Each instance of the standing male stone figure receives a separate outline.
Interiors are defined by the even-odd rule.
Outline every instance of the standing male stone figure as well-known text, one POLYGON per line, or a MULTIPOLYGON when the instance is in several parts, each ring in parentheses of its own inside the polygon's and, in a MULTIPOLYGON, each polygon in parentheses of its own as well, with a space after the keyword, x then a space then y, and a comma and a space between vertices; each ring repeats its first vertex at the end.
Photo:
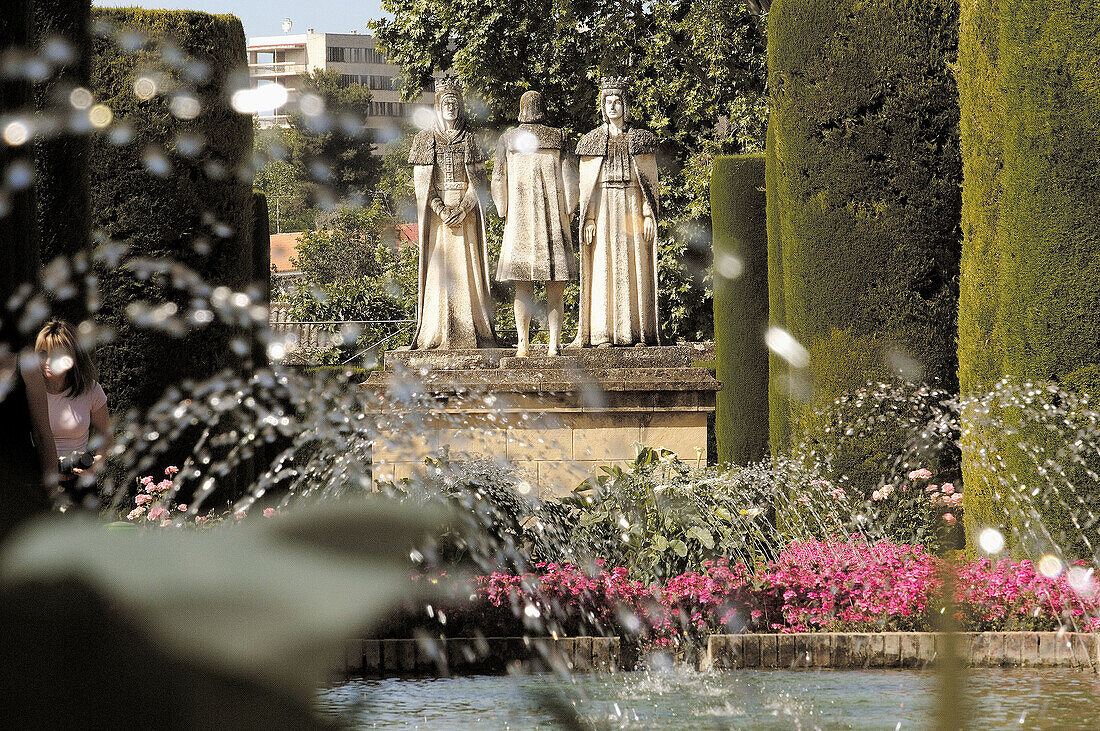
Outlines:
POLYGON ((500 136, 496 152, 491 190, 499 214, 505 218, 502 248, 497 270, 497 281, 516 283, 514 309, 518 335, 517 357, 529 356, 529 331, 534 301, 534 282, 545 282, 550 336, 548 355, 553 356, 560 352, 564 288, 568 281, 577 277, 569 221, 577 204, 577 177, 569 152, 563 145, 564 137, 561 130, 541 124, 544 114, 541 93, 530 90, 521 96, 518 127, 510 129, 500 136))
POLYGON ((455 349, 492 347, 497 344, 492 322, 492 310, 483 215, 478 190, 484 187, 484 156, 473 133, 467 129, 461 89, 456 80, 448 78, 438 83, 435 99, 436 119, 435 129, 418 132, 414 139, 408 161, 412 165, 419 231, 419 257, 417 327, 411 347, 415 349, 455 349))
POLYGON ((576 346, 658 345, 656 242, 658 206, 656 139, 652 132, 630 126, 630 101, 625 77, 602 78, 600 86, 600 126, 583 136, 575 150, 580 159, 581 292, 576 346))

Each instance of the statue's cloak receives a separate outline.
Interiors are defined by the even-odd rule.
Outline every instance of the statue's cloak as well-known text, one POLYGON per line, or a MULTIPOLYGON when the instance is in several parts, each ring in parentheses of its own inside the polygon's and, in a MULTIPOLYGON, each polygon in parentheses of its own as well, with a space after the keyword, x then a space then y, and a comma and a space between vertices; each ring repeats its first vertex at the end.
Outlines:
MULTIPOLYGON (((588 311, 591 300, 591 279, 592 275, 591 248, 584 243, 584 226, 588 216, 588 209, 599 181, 600 172, 607 153, 609 133, 605 123, 583 136, 577 145, 576 154, 579 158, 579 195, 580 215, 578 219, 581 243, 580 250, 580 289, 578 321, 578 332, 572 346, 583 347, 590 344, 590 316, 588 311)), ((621 133, 628 135, 632 175, 637 180, 654 217, 655 226, 659 212, 658 177, 656 157, 656 137, 651 131, 635 128, 628 128, 621 133)), ((651 243, 653 267, 656 271, 657 253, 656 235, 651 243)), ((655 281, 653 288, 654 295, 653 312, 657 313, 657 289, 655 281)))
MULTIPOLYGON (((418 228, 418 274, 417 323, 410 347, 415 350, 424 320, 423 314, 426 280, 428 252, 430 244, 430 227, 434 213, 431 208, 429 194, 432 189, 436 162, 435 147, 436 136, 446 133, 434 130, 423 130, 415 135, 409 154, 408 163, 413 165, 413 182, 416 205, 418 228)), ((478 248, 479 268, 483 271, 486 301, 492 301, 489 291, 489 269, 486 242, 484 216, 480 201, 481 193, 486 190, 485 158, 475 135, 463 128, 458 135, 465 147, 464 159, 468 183, 467 198, 472 197, 474 207, 466 214, 475 216, 481 244, 478 248)), ((437 225, 445 225, 440 220, 437 225)))

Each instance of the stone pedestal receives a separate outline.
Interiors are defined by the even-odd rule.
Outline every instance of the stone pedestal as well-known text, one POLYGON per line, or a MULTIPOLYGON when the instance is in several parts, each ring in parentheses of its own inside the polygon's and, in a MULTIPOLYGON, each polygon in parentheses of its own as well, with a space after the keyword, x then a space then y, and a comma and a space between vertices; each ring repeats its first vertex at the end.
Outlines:
POLYGON ((599 473, 600 465, 623 464, 634 459, 638 445, 669 448, 686 461, 705 460, 707 445, 707 415, 714 410, 715 393, 721 387, 707 368, 698 366, 714 359, 710 343, 656 347, 565 349, 562 356, 547 358, 544 346, 532 346, 532 357, 516 359, 514 349, 431 351, 398 350, 387 352, 385 369, 372 374, 364 387, 379 396, 380 409, 395 410, 392 395, 424 396, 415 407, 415 419, 393 419, 394 430, 410 423, 415 434, 397 435, 393 446, 376 445, 373 458, 376 479, 400 479, 423 467, 423 458, 447 447, 452 455, 462 452, 506 459, 516 465, 534 491, 541 496, 567 493, 589 477, 599 473))

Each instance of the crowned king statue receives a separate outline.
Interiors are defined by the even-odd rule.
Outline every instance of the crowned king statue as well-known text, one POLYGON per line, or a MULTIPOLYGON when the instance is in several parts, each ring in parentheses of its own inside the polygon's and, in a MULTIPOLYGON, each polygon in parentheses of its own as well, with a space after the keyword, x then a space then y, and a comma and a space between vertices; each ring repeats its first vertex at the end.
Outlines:
POLYGON ((658 206, 656 139, 652 132, 630 126, 630 101, 626 78, 602 78, 599 96, 600 126, 583 136, 575 149, 580 161, 580 294, 578 332, 574 346, 659 345, 657 309, 656 239, 658 206))

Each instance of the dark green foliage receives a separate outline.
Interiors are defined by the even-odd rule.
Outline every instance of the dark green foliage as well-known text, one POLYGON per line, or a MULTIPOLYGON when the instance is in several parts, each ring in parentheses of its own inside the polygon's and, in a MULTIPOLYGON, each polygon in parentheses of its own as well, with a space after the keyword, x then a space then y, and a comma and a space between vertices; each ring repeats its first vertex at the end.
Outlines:
MULTIPOLYGON (((50 509, 42 484, 40 465, 30 441, 30 416, 24 390, 18 381, 14 383, 5 375, 4 383, 11 386, 0 399, 0 544, 25 519, 50 509)), ((0 303, 6 303, 19 288, 36 280, 39 264, 39 255, 33 186, 12 192, 0 181, 0 252, 4 252, 5 262, 0 268, 0 303)), ((16 0, 0 12, 0 59, 30 44, 32 12, 29 0, 16 0)), ((30 109, 33 103, 32 88, 25 80, 0 75, 0 120, 10 114, 30 109)), ((17 320, 0 304, 0 350, 12 352, 34 343, 17 328, 17 320)), ((33 145, 14 147, 0 142, 0 171, 7 171, 12 164, 33 166, 33 145)))
MULTIPOLYGON (((388 321, 409 319, 415 315, 416 277, 416 251, 411 247, 397 247, 382 237, 389 219, 380 201, 375 201, 365 208, 344 208, 335 212, 329 228, 304 232, 300 236, 296 255, 291 261, 303 274, 303 280, 284 299, 290 304, 291 319, 308 322, 361 321, 375 320, 388 321)), ((357 332, 344 331, 346 345, 365 349, 403 328, 401 324, 357 325, 357 332)), ((342 355, 334 351, 324 354, 322 360, 339 362, 356 353, 355 349, 342 355)), ((387 347, 405 344, 408 338, 398 335, 387 347)), ((323 325, 320 329, 336 333, 336 325, 323 325)))
MULTIPOLYGON (((94 38, 92 90, 134 132, 131 141, 117 145, 104 135, 93 138, 93 217, 100 236, 127 243, 130 256, 174 260, 196 271, 207 283, 242 291, 252 282, 252 202, 250 185, 238 176, 251 150, 251 120, 229 108, 229 91, 245 72, 245 40, 242 26, 236 17, 185 11, 152 11, 137 9, 95 9, 92 20, 170 43, 192 59, 176 67, 151 40, 138 52, 123 50, 108 36, 94 38), (192 92, 201 104, 201 114, 187 122, 172 116, 168 98, 177 89, 192 92), (137 71, 160 75, 161 94, 144 102, 133 93, 137 71), (142 162, 150 156, 162 156, 170 167, 159 174, 142 162), (181 143, 189 137, 204 144, 197 154, 181 143)), ((117 410, 148 405, 159 397, 167 385, 209 376, 221 368, 240 363, 230 347, 231 331, 217 323, 193 327, 181 337, 136 326, 127 316, 128 307, 174 301, 183 309, 202 305, 203 300, 173 287, 168 277, 136 275, 124 264, 100 271, 103 304, 99 319, 117 332, 117 339, 98 351, 99 366, 110 403, 117 410)))
POLYGON ((724 386, 717 396, 715 419, 719 461, 742 464, 762 459, 768 451, 768 352, 763 340, 768 321, 768 255, 764 185, 765 155, 719 157, 714 160, 710 195, 713 239, 713 291, 717 377, 724 386))
POLYGON ((380 165, 378 159, 372 155, 372 133, 366 125, 372 96, 368 87, 361 84, 340 85, 339 72, 315 69, 305 76, 305 91, 315 94, 323 100, 326 114, 312 117, 297 113, 291 117, 292 128, 298 133, 292 161, 299 170, 310 171, 314 180, 313 195, 315 205, 325 210, 331 209, 338 201, 363 206, 370 196, 380 165))
MULTIPOLYGON (((963 220, 964 239, 959 318, 959 373, 963 394, 984 394, 1002 377, 1056 382, 1071 391, 1100 394, 1100 180, 1096 172, 1100 165, 1100 3, 1006 2, 995 0, 966 0, 962 5, 959 76, 964 163, 963 220)), ((1022 494, 1043 481, 1035 472, 1032 459, 1015 445, 1024 439, 1052 453, 1061 448, 1033 428, 1009 437, 992 429, 988 420, 969 418, 964 436, 964 471, 968 536, 973 539, 978 529, 989 524, 1018 529, 1025 516, 1005 514, 1013 496, 992 494, 993 473, 978 453, 982 447, 995 450, 1006 463, 1002 471, 1016 476, 1022 494)), ((1066 510, 1052 500, 1039 507, 1054 541, 1071 550, 1076 531, 1066 510)), ((1086 475, 1069 473, 1079 486, 1095 484, 1086 475)), ((1011 412, 992 414, 1011 423, 1020 421, 1011 412)))
MULTIPOLYGON (((86 255, 90 247, 90 214, 89 173, 90 139, 86 129, 76 127, 36 143, 36 189, 42 261, 46 263, 61 255, 86 255)), ((62 40, 68 44, 73 55, 68 63, 60 65, 36 90, 36 108, 41 114, 72 122, 80 112, 73 109, 69 96, 75 87, 89 87, 91 61, 89 25, 91 8, 88 0, 35 0, 35 43, 62 40)), ((54 303, 54 314, 76 322, 86 314, 76 297, 68 301, 54 303)))
MULTIPOLYGON (((773 394, 772 429, 776 437, 815 427, 812 410, 866 383, 895 373, 952 391, 956 381, 955 333, 957 306, 961 164, 958 146, 958 100, 951 68, 957 58, 958 9, 955 1, 873 0, 779 0, 772 5, 768 23, 770 109, 768 165, 769 232, 779 280, 771 280, 773 316, 810 353, 808 370, 777 367, 771 378, 787 395, 773 394)), ((833 465, 858 483, 878 479, 896 446, 897 435, 886 434, 851 449, 833 465)))

